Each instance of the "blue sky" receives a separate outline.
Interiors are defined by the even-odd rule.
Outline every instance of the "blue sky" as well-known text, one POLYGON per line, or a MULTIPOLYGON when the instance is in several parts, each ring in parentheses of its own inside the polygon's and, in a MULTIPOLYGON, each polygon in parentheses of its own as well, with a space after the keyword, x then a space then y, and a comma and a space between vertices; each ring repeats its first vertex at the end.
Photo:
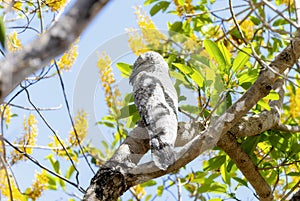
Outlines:
MULTIPOLYGON (((113 0, 108 4, 88 27, 84 32, 80 38, 79 47, 79 55, 75 65, 70 72, 64 73, 63 77, 67 91, 67 94, 74 112, 78 109, 92 110, 96 115, 90 118, 90 127, 88 139, 92 141, 95 146, 101 148, 98 144, 102 139, 111 140, 101 135, 107 132, 107 130, 102 130, 94 125, 94 120, 98 120, 105 115, 107 111, 103 97, 103 91, 97 81, 97 72, 96 63, 97 59, 96 54, 104 50, 112 54, 119 50, 123 50, 121 45, 124 45, 124 37, 125 29, 131 27, 137 28, 133 7, 143 5, 144 0, 133 0, 129 1, 119 0, 113 0), (81 79, 80 75, 85 73, 90 77, 81 79), (89 101, 95 105, 85 104, 89 101), (89 94, 95 95, 89 98, 89 94), (76 96, 76 100, 72 99, 76 96)), ((61 90, 57 78, 52 78, 41 82, 30 89, 32 98, 38 107, 55 107, 61 105, 63 101, 61 90)), ((58 131, 62 138, 66 138, 71 126, 69 120, 68 122, 65 106, 59 111, 43 113, 46 117, 51 125, 58 131)), ((32 181, 34 173, 38 168, 29 162, 21 163, 13 168, 22 189, 26 188, 32 181)), ((10 139, 14 140, 17 134, 21 132, 22 117, 30 112, 15 109, 15 113, 19 114, 19 118, 14 118, 13 123, 16 127, 10 128, 5 135, 10 139)), ((169 15, 159 14, 152 18, 156 25, 160 29, 167 29, 167 22, 179 19, 169 15)), ((39 138, 37 144, 42 145, 47 145, 50 140, 48 136, 51 135, 50 131, 44 126, 41 120, 39 120, 39 138)), ((87 187, 92 175, 82 160, 78 168, 81 170, 80 179, 82 187, 87 187)), ((61 191, 47 191, 45 196, 39 200, 67 200, 67 196, 61 191)), ((127 55, 127 52, 119 52, 112 58, 116 58, 113 62, 133 62, 136 57, 132 53, 127 55)), ((34 153, 34 156, 45 164, 50 165, 44 159, 46 152, 41 150, 34 153)), ((123 91, 130 90, 127 80, 123 80, 118 76, 119 81, 123 91)), ((16 99, 15 103, 30 106, 25 100, 25 93, 16 99)), ((196 170, 202 162, 198 158, 190 167, 196 170)), ((175 200, 169 193, 161 200, 175 200)), ((147 14, 151 7, 143 7, 147 14)), ((246 192, 241 191, 240 194, 251 193, 248 189, 246 192)), ((124 200, 129 197, 128 193, 124 195, 124 200)), ((75 189, 71 187, 67 189, 71 192, 75 189)), ((66 168, 65 163, 61 168, 66 168)), ((159 177, 158 181, 163 180, 159 177)), ((117 74, 116 68, 115 73, 117 74)))

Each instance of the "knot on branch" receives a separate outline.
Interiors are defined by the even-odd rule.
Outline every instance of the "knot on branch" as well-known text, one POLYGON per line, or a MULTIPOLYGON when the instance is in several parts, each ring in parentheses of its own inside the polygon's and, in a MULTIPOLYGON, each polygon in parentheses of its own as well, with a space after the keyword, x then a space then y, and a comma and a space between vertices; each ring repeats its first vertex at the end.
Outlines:
POLYGON ((109 201, 117 200, 119 196, 123 194, 127 189, 127 187, 125 177, 121 172, 108 167, 101 167, 91 181, 91 186, 93 186, 95 191, 95 195, 98 200, 102 200, 109 201))

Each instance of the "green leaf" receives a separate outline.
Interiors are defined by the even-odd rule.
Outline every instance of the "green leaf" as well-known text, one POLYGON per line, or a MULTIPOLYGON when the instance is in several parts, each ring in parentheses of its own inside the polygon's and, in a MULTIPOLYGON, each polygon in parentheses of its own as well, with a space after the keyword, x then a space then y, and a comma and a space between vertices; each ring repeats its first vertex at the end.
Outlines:
POLYGON ((253 16, 250 16, 250 20, 256 25, 259 25, 261 22, 261 20, 253 16))
POLYGON ((60 179, 59 178, 59 183, 61 187, 65 192, 66 189, 66 185, 64 180, 60 179))
POLYGON ((170 71, 170 76, 173 77, 178 80, 182 82, 182 84, 186 85, 187 86, 191 85, 190 84, 187 80, 185 76, 181 73, 176 72, 174 71, 170 71))
POLYGON ((185 2, 185 0, 178 0, 178 4, 181 6, 184 6, 185 2))
POLYGON ((155 2, 159 0, 146 0, 144 3, 145 7, 146 6, 155 2))
POLYGON ((110 149, 109 148, 109 144, 108 146, 107 142, 103 141, 101 141, 101 143, 105 149, 106 150, 110 149))
POLYGON ((226 163, 225 163, 221 166, 220 170, 222 178, 224 182, 230 185, 231 184, 230 180, 231 178, 229 172, 228 172, 226 167, 227 167, 226 163))
POLYGON ((60 172, 60 164, 58 160, 57 159, 53 165, 53 169, 54 167, 55 172, 59 174, 60 172))
POLYGON ((272 90, 265 98, 271 100, 279 100, 279 96, 277 92, 276 94, 276 92, 272 90))
POLYGON ((135 115, 133 114, 138 113, 138 111, 135 105, 133 104, 129 105, 127 105, 121 108, 120 113, 121 111, 120 119, 127 118, 130 116, 135 115))
POLYGON ((230 172, 234 164, 235 163, 231 160, 230 160, 227 165, 226 169, 229 173, 230 172))
POLYGON ((157 182, 153 180, 150 180, 146 182, 142 184, 141 183, 141 187, 148 187, 153 186, 157 184, 157 182))
POLYGON ((193 114, 199 114, 200 111, 199 107, 191 105, 182 105, 181 104, 180 109, 188 113, 193 114))
POLYGON ((5 26, 4 17, 2 16, 0 16, 0 42, 4 51, 6 48, 6 30, 5 26))
POLYGON ((277 26, 289 24, 287 21, 282 18, 275 20, 273 24, 273 26, 277 26))
POLYGON ((286 175, 291 176, 300 176, 300 172, 290 172, 286 175))
POLYGON ((159 185, 161 186, 158 186, 156 192, 157 196, 162 196, 162 194, 164 190, 164 186, 163 185, 159 185))
POLYGON ((47 185, 48 188, 53 190, 57 190, 56 182, 56 178, 54 176, 47 174, 48 182, 48 187, 47 185))
POLYGON ((204 169, 205 171, 210 170, 214 170, 220 168, 222 164, 224 164, 226 160, 226 156, 224 155, 220 155, 222 156, 216 156, 208 160, 205 168, 204 169))
MULTIPOLYGON (((240 86, 248 83, 251 84, 256 80, 259 73, 258 69, 246 69, 246 70, 241 73, 240 73, 237 75, 239 83, 240 86)), ((245 89, 248 89, 243 86, 241 86, 245 89)))
POLYGON ((262 99, 258 101, 257 104, 268 111, 272 110, 271 109, 269 105, 265 100, 262 99))
POLYGON ((166 12, 166 10, 170 4, 170 2, 166 1, 161 1, 159 2, 152 7, 150 11, 150 15, 153 16, 161 10, 164 12, 165 10, 166 12))
POLYGON ((261 136, 259 135, 257 136, 246 137, 248 138, 243 142, 242 147, 244 151, 248 154, 252 154, 254 151, 256 147, 258 142, 260 141, 261 136))
POLYGON ((65 177, 68 179, 70 179, 75 170, 74 166, 72 164, 67 170, 65 177))
POLYGON ((100 124, 110 128, 115 128, 115 125, 113 123, 109 122, 100 121, 95 124, 100 124))
POLYGON ((60 165, 58 160, 54 159, 53 154, 50 154, 47 156, 46 157, 50 162, 53 168, 56 173, 60 174, 60 165))
POLYGON ((228 50, 223 43, 224 42, 220 42, 219 41, 218 46, 223 56, 226 63, 226 66, 230 67, 229 66, 231 65, 231 61, 230 54, 228 50))
POLYGON ((238 177, 233 177, 234 181, 235 180, 244 186, 247 186, 248 187, 247 181, 244 180, 238 177))
POLYGON ((244 51, 239 51, 236 57, 233 62, 232 68, 233 72, 237 72, 240 69, 245 66, 245 65, 249 60, 250 56, 247 54, 245 53, 251 53, 251 49, 249 48, 243 48, 242 50, 244 51))
POLYGON ((151 199, 152 195, 150 194, 151 195, 147 195, 145 199, 145 201, 149 201, 151 199))
POLYGON ((204 40, 204 46, 206 50, 210 56, 211 57, 215 59, 218 64, 221 70, 222 69, 226 66, 226 61, 221 51, 216 43, 210 40, 204 40))
POLYGON ((122 76, 126 78, 129 78, 130 74, 131 76, 132 70, 132 65, 131 65, 124 63, 120 62, 116 64, 116 66, 119 70, 120 71, 122 76))
POLYGON ((176 67, 183 73, 187 75, 188 75, 193 73, 193 69, 189 66, 179 63, 171 63, 176 67))
POLYGON ((197 70, 192 68, 192 67, 179 63, 173 63, 174 66, 178 68, 181 72, 187 75, 200 87, 204 86, 203 85, 204 80, 201 75, 197 70))
POLYGON ((140 116, 138 112, 128 118, 127 121, 126 126, 129 128, 133 128, 140 119, 140 116))
POLYGON ((177 21, 172 24, 170 26, 169 30, 172 31, 177 32, 175 33, 182 31, 182 24, 183 26, 182 22, 178 21, 177 21))
POLYGON ((222 201, 224 199, 218 198, 213 198, 208 201, 222 201))

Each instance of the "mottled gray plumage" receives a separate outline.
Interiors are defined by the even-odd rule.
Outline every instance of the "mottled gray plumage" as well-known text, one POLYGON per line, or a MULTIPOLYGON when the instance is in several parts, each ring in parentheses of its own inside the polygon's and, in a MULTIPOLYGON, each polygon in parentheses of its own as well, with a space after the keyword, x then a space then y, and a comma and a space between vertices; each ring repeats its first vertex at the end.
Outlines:
POLYGON ((146 127, 150 138, 150 145, 152 154, 152 158, 156 166, 163 170, 167 169, 175 161, 174 152, 174 145, 177 134, 177 129, 178 97, 169 75, 169 71, 168 64, 166 63, 161 55, 155 52, 147 52, 144 54, 140 55, 134 64, 132 73, 130 77, 130 82, 133 86, 134 100, 136 106, 140 114, 143 123, 146 127))

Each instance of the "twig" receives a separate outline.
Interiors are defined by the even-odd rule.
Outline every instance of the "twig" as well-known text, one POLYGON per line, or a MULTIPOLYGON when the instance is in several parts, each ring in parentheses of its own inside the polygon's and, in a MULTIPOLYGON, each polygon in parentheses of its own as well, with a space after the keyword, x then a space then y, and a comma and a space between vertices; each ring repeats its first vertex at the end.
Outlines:
MULTIPOLYGON (((14 200, 13 197, 12 188, 9 174, 8 173, 6 165, 6 160, 3 159, 2 155, 0 155, 0 159, 2 164, 3 164, 5 173, 6 174, 6 178, 10 193, 9 194, 10 200, 14 200)), ((1 140, 2 142, 2 135, 0 135, 1 140)))
POLYGON ((37 0, 38 8, 40 16, 40 32, 43 33, 44 31, 43 19, 42 12, 41 4, 41 0, 37 0))
MULTIPOLYGON (((225 8, 221 8, 213 10, 209 10, 199 13, 189 14, 185 14, 185 17, 192 17, 194 16, 207 14, 211 13, 224 11, 230 9, 227 7, 225 8)), ((241 4, 243 5, 238 5, 232 7, 234 8, 238 8, 248 6, 248 4, 241 4)))
POLYGON ((247 46, 248 43, 245 38, 243 32, 242 32, 238 23, 235 15, 233 9, 232 4, 232 0, 229 0, 229 6, 231 15, 235 25, 242 39, 247 46))
POLYGON ((288 132, 297 133, 295 132, 300 132, 300 126, 292 125, 279 124, 274 128, 279 130, 281 131, 288 132))
POLYGON ((37 109, 37 110, 42 111, 47 111, 58 110, 62 108, 62 105, 61 105, 54 107, 44 108, 36 107, 36 109, 35 108, 31 108, 19 105, 18 105, 11 103, 5 103, 4 101, 4 104, 8 104, 10 106, 26 110, 32 111, 37 109))
MULTIPOLYGON (((35 149, 50 150, 63 150, 63 148, 61 147, 51 147, 47 146, 35 145, 30 145, 16 144, 12 144, 16 147, 21 148, 30 148, 35 149)), ((8 145, 6 144, 6 146, 10 146, 8 145)))
POLYGON ((60 83, 62 90, 65 103, 67 108, 67 112, 75 135, 77 141, 80 149, 85 160, 91 171, 95 174, 95 172, 91 166, 90 162, 89 162, 81 144, 81 142, 76 129, 75 126, 75 124, 71 114, 70 108, 66 93, 64 83, 62 79, 62 77, 58 66, 55 60, 55 64, 56 70, 57 72, 59 77, 60 83))
MULTIPOLYGON (((47 121, 44 116, 40 113, 40 111, 36 109, 36 111, 45 124, 51 131, 55 136, 58 141, 64 150, 70 161, 76 172, 76 178, 77 186, 79 186, 79 172, 75 165, 74 160, 73 162, 72 158, 66 148, 63 144, 61 140, 57 134, 47 121)), ((27 98, 30 104, 35 108, 35 106, 31 100, 30 95, 27 89, 28 88, 24 88, 27 96, 27 98)), ((22 85, 21 87, 23 87, 22 85)))
POLYGON ((284 195, 280 201, 283 201, 287 200, 288 196, 294 191, 298 188, 300 187, 300 179, 291 189, 288 193, 284 195))
POLYGON ((69 180, 63 176, 59 174, 56 173, 50 169, 49 169, 40 163, 34 158, 30 155, 23 151, 17 147, 16 147, 8 140, 2 136, 0 134, 0 138, 2 138, 5 142, 6 143, 18 152, 23 155, 39 167, 45 170, 51 174, 68 183, 77 188, 80 192, 85 193, 85 190, 80 186, 69 180))
POLYGON ((269 2, 265 0, 262 0, 262 2, 266 5, 272 10, 277 13, 277 14, 283 18, 292 25, 296 28, 299 29, 299 25, 297 24, 293 21, 283 15, 281 11, 280 11, 269 2))

